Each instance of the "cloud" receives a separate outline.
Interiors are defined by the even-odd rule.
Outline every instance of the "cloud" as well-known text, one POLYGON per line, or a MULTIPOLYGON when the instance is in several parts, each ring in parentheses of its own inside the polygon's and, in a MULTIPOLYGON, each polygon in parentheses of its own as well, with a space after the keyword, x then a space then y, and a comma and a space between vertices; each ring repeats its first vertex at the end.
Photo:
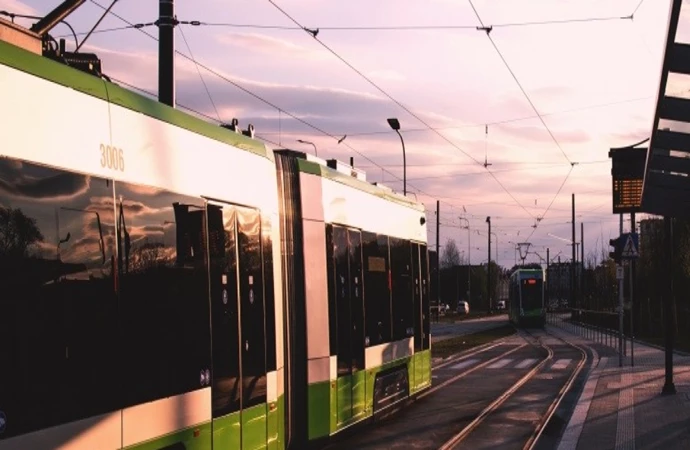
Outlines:
POLYGON ((89 189, 91 178, 80 174, 63 172, 32 165, 25 165, 21 162, 4 159, 0 159, 0 191, 17 199, 27 199, 51 201, 66 201, 83 194, 89 189))
POLYGON ((316 51, 294 43, 285 39, 279 39, 267 35, 252 33, 224 33, 216 35, 216 40, 222 45, 247 49, 252 52, 258 52, 283 57, 295 57, 311 59, 321 59, 326 55, 322 52, 316 51))

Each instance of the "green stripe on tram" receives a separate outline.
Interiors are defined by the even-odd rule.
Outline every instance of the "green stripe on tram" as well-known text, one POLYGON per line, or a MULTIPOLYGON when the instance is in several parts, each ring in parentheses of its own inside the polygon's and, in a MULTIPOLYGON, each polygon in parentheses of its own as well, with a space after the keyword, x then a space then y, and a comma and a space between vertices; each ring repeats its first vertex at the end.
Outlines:
POLYGON ((371 417, 373 413, 373 392, 376 374, 387 369, 404 365, 407 371, 410 390, 410 394, 415 394, 431 386, 431 350, 427 349, 414 354, 385 364, 381 366, 357 371, 350 375, 341 376, 337 380, 314 383, 308 386, 308 436, 310 441, 331 435, 353 424, 371 417), (365 386, 363 393, 354 393, 352 403, 338 404, 338 396, 348 395, 353 386, 360 386, 363 382, 365 386))

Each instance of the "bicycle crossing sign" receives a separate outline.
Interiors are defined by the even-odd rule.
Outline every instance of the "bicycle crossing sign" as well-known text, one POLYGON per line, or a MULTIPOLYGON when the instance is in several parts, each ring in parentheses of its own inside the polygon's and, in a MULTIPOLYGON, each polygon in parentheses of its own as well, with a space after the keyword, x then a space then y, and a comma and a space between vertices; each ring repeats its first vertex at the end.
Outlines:
POLYGON ((638 247, 639 249, 638 240, 638 233, 628 233, 621 235, 621 237, 624 244, 621 254, 622 259, 634 259, 638 258, 639 254, 638 247))

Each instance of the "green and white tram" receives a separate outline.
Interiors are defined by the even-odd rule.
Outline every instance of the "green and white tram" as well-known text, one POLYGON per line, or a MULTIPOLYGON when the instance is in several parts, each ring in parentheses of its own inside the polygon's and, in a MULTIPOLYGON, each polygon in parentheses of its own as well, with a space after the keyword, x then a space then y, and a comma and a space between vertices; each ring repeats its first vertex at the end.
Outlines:
POLYGON ((545 324, 546 314, 544 296, 544 269, 529 268, 531 269, 517 269, 511 274, 509 282, 509 318, 512 323, 520 327, 543 327, 545 324))
POLYGON ((304 449, 409 398, 431 386, 427 238, 423 205, 368 181, 350 168, 289 151, 273 152, 251 134, 216 126, 26 49, 0 40, 0 343, 0 449, 135 449, 139 450, 304 449))

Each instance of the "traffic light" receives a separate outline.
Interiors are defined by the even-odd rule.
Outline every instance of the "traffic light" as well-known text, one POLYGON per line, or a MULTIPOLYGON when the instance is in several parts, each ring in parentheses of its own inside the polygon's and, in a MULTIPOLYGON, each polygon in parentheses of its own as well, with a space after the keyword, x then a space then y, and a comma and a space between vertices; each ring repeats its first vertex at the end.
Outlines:
POLYGON ((614 251, 609 253, 609 257, 613 259, 617 264, 620 264, 622 260, 623 241, 620 236, 618 238, 609 240, 609 244, 614 247, 614 251))

